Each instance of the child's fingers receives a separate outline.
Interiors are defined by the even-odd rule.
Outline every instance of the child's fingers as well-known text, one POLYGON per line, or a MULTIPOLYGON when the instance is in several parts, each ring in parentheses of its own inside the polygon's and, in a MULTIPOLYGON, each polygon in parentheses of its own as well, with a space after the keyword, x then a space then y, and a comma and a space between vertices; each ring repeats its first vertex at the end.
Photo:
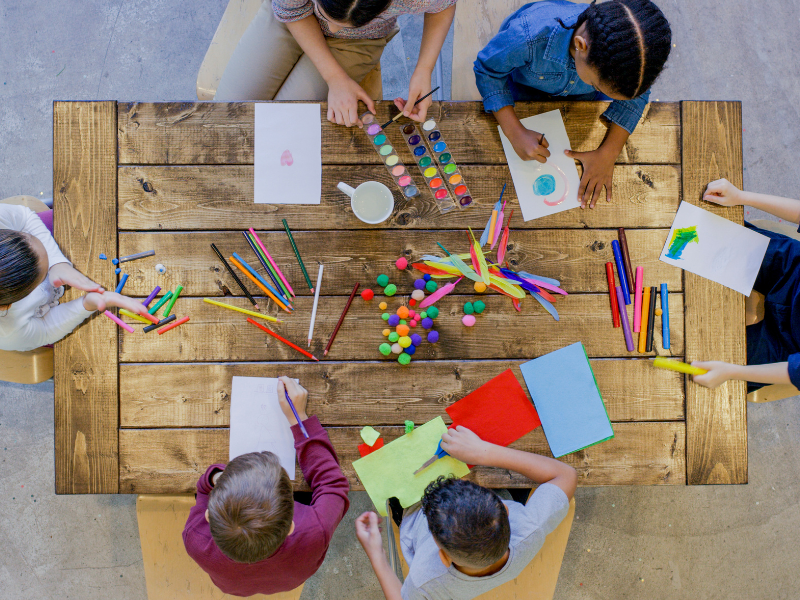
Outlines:
POLYGON ((410 116, 414 110, 414 104, 421 94, 417 91, 413 90, 409 90, 409 96, 406 102, 405 106, 405 110, 403 111, 405 116, 410 116))
POLYGON ((357 96, 365 105, 369 111, 375 114, 375 109, 374 100, 366 92, 363 88, 360 88, 357 96))
POLYGON ((603 185, 599 182, 597 182, 592 193, 590 205, 590 208, 594 208, 595 204, 601 193, 603 185))
POLYGON ((329 122, 335 122, 335 112, 333 108, 329 106, 327 113, 327 118, 329 122))

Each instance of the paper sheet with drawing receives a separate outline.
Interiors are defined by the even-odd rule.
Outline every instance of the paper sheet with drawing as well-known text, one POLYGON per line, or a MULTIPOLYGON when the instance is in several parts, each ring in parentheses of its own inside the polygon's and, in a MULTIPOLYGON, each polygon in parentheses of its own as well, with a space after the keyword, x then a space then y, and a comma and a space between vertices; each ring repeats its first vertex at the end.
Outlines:
POLYGON ((559 110, 554 110, 522 119, 521 122, 527 129, 544 134, 548 142, 551 155, 544 164, 534 161, 523 161, 516 153, 510 142, 499 127, 500 136, 524 220, 527 221, 581 206, 577 195, 580 179, 574 160, 564 155, 563 150, 572 148, 559 110))
POLYGON ((685 201, 680 204, 660 257, 661 261, 681 268, 749 296, 766 252, 769 238, 685 201))
POLYGON ((290 479, 294 480, 296 471, 295 465, 296 457, 293 435, 288 421, 280 408, 277 391, 277 378, 240 377, 234 376, 232 382, 230 417, 230 434, 229 459, 251 452, 270 451, 276 454, 289 475, 290 479))
POLYGON ((254 181, 254 203, 285 204, 319 204, 321 200, 321 118, 320 104, 292 103, 255 103, 254 181))

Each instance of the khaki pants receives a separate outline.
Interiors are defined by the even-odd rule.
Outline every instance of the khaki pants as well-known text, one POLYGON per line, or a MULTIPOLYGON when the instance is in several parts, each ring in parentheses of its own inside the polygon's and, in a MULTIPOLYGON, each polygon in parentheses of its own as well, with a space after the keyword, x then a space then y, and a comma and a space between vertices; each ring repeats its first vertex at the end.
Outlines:
MULTIPOLYGON (((275 18, 270 0, 265 0, 237 46, 220 80, 214 101, 298 100, 323 101, 327 99, 328 87, 309 57, 302 50, 286 26, 275 18)), ((326 38, 332 54, 348 75, 357 82, 361 82, 379 62, 385 46, 399 30, 395 29, 388 37, 379 39, 350 39, 326 38)))

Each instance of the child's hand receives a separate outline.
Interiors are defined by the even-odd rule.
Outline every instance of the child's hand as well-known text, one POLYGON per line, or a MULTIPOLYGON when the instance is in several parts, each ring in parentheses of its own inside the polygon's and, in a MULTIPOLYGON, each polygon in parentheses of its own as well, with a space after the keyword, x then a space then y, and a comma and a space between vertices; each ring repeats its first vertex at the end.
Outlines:
POLYGON ((522 125, 507 136, 515 151, 522 160, 535 160, 541 163, 545 163, 550 154, 548 141, 544 138, 543 134, 529 130, 522 125))
POLYGON ((703 200, 724 206, 736 206, 742 204, 741 197, 741 191, 727 180, 723 178, 709 183, 703 195, 703 200))
POLYGON ((442 449, 455 458, 469 464, 488 466, 489 457, 493 444, 481 440, 479 436, 467 428, 462 426, 457 426, 448 430, 443 434, 441 445, 442 449))
POLYGON ((59 263, 50 268, 48 273, 51 284, 55 287, 66 285, 82 291, 104 293, 104 288, 87 277, 75 269, 68 263, 59 263))
POLYGON ((306 413, 306 409, 308 394, 307 390, 301 386, 291 378, 284 376, 278 377, 277 392, 281 408, 290 425, 297 425, 297 420, 294 415, 289 404, 286 399, 284 390, 288 391, 290 397, 301 420, 304 421, 308 418, 306 413))
POLYGON ((84 296, 83 303, 85 309, 91 311, 104 311, 108 308, 113 307, 123 308, 133 313, 142 315, 146 313, 148 309, 140 302, 112 291, 106 291, 102 293, 90 292, 84 296))
POLYGON ((711 388, 715 388, 729 380, 734 378, 733 370, 735 365, 719 361, 693 361, 690 365, 708 370, 706 374, 693 376, 693 381, 705 387, 711 388))
POLYGON ((371 558, 375 555, 383 554, 383 544, 379 524, 379 517, 375 512, 369 511, 362 514, 355 520, 356 534, 357 538, 367 554, 371 558))
POLYGON ((431 97, 426 98, 415 106, 414 103, 420 98, 431 91, 431 72, 423 70, 415 70, 410 79, 408 95, 408 101, 401 98, 396 98, 394 102, 398 109, 404 112, 404 116, 418 122, 423 122, 426 118, 428 109, 432 102, 431 97))
POLYGON ((594 208, 597 200, 600 196, 603 187, 606 187, 606 199, 609 203, 612 198, 613 174, 617 153, 604 149, 602 146, 596 150, 587 152, 577 152, 569 150, 564 151, 565 155, 581 162, 583 169, 578 192, 578 198, 581 204, 581 208, 586 208, 587 202, 590 208, 594 208))
POLYGON ((358 113, 358 100, 362 100, 370 112, 375 113, 374 101, 359 84, 349 77, 345 76, 332 82, 329 86, 328 99, 328 108, 327 117, 329 121, 349 127, 353 125, 363 126, 358 113))

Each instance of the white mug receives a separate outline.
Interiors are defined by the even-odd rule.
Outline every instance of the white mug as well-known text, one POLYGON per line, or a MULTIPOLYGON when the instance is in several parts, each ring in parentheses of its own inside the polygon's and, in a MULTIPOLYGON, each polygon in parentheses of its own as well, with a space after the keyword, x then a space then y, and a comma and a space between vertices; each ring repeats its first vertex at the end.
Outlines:
POLYGON ((366 224, 378 224, 389 218, 394 210, 394 198, 392 193, 384 184, 374 181, 367 181, 354 188, 342 182, 337 185, 338 189, 351 197, 351 207, 354 214, 366 224))

